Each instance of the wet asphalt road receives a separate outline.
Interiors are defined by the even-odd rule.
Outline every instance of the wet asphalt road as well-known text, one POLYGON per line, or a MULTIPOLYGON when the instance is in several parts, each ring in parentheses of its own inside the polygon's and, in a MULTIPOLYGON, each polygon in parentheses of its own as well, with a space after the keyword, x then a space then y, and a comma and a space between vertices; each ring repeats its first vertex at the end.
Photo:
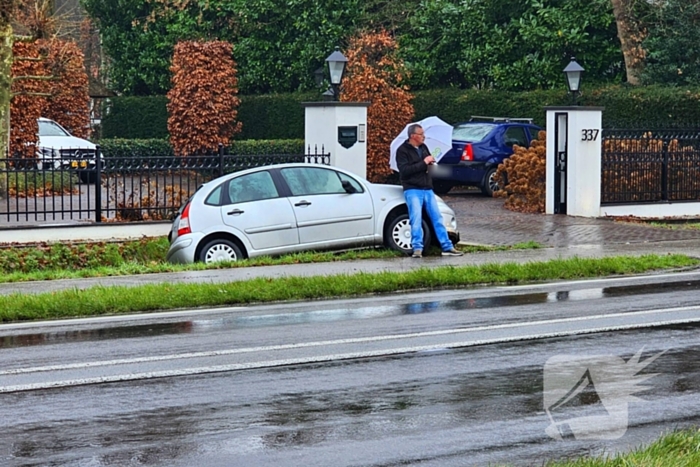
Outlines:
MULTIPOLYGON (((335 465, 541 465, 543 460, 587 453, 616 452, 654 439, 665 430, 700 423, 700 341, 698 337, 700 273, 685 273, 641 278, 467 290, 336 301, 163 314, 158 316, 73 321, 54 325, 22 324, 0 327, 0 415, 4 425, 0 441, 0 465, 120 466, 335 465), (658 374, 644 383, 649 389, 637 395, 643 400, 629 403, 629 428, 621 439, 610 441, 550 438, 544 430, 551 424, 543 403, 544 366, 555 356, 610 355, 628 360, 643 347, 642 360, 666 351, 639 374, 658 374)), ((588 387, 556 412, 563 419, 607 413, 596 390, 588 387)))

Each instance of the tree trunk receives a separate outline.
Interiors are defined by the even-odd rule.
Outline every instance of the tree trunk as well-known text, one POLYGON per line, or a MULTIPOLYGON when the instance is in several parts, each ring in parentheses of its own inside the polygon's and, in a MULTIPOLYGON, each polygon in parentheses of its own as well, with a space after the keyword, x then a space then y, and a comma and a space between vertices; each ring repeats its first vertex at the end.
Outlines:
POLYGON ((625 63, 627 82, 632 85, 640 85, 640 77, 644 67, 644 62, 645 54, 642 46, 642 42, 644 35, 637 21, 633 16, 632 7, 636 0, 611 0, 619 38, 625 63))
MULTIPOLYGON (((13 32, 11 24, 0 21, 0 159, 4 158, 7 157, 9 145, 11 85, 12 79, 11 72, 13 57, 13 32)), ((5 175, 0 173, 0 196, 7 192, 7 180, 5 175)), ((5 169, 5 162, 0 160, 0 170, 5 169)))

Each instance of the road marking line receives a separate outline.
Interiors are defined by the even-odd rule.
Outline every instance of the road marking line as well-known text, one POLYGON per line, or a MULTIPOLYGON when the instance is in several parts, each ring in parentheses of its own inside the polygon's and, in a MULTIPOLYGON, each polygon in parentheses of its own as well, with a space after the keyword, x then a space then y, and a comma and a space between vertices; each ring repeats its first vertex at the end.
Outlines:
POLYGON ((566 331, 561 331, 519 336, 467 341, 372 351, 337 354, 298 358, 265 361, 163 371, 115 375, 102 377, 64 380, 0 387, 0 394, 5 393, 23 392, 77 386, 186 376, 247 370, 272 368, 276 367, 316 363, 323 363, 354 359, 381 357, 412 353, 445 350, 493 344, 598 333, 625 330, 645 328, 652 326, 663 326, 696 322, 699 318, 671 320, 653 323, 643 323, 566 331))
MULTIPOLYGON (((537 284, 529 284, 506 286, 495 286, 496 289, 505 289, 512 290, 532 288, 543 288, 555 286, 561 286, 598 283, 603 282, 611 282, 630 281, 650 279, 656 279, 662 276, 657 274, 655 275, 634 276, 605 278, 587 279, 576 280, 570 281, 552 282, 537 284)), ((664 274, 663 278, 672 277, 681 277, 691 275, 700 275, 700 272, 696 271, 691 271, 685 272, 664 274)), ((659 282, 663 284, 665 282, 659 282)))
MULTIPOLYGON (((454 329, 449 329, 414 333, 342 339, 242 348, 200 352, 194 352, 157 356, 109 360, 13 369, 0 371, 0 376, 77 369, 82 369, 105 366, 145 363, 183 359, 214 357, 246 353, 286 350, 325 346, 355 344, 435 336, 507 329, 596 320, 622 317, 626 318, 654 314, 700 310, 700 305, 639 311, 553 319, 527 322, 454 329)), ((700 315, 696 318, 700 320, 700 315)))

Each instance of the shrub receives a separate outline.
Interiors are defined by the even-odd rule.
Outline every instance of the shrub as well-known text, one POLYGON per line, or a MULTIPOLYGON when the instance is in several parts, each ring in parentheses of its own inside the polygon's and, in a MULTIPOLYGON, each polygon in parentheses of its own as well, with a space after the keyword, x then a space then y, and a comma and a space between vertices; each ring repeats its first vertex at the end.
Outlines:
POLYGON ((375 33, 366 33, 352 39, 347 53, 348 65, 348 73, 341 96, 343 101, 358 102, 370 102, 367 112, 368 137, 367 141, 367 178, 373 182, 384 181, 393 173, 389 166, 390 145, 393 140, 413 118, 414 111, 410 101, 412 97, 403 85, 404 77, 403 63, 396 57, 397 45, 394 39, 385 31, 375 33))
POLYGON ((168 138, 167 121, 167 96, 142 96, 138 97, 128 96, 112 97, 106 101, 102 112, 101 129, 103 138, 144 139, 164 139, 168 138))
POLYGON ((495 196, 507 198, 504 205, 507 209, 523 212, 536 212, 541 213, 545 211, 546 191, 546 131, 539 131, 537 140, 532 140, 530 148, 525 148, 515 145, 513 155, 503 161, 498 167, 496 174, 500 189, 494 193, 495 196))
POLYGON ((75 174, 64 171, 48 171, 38 172, 29 171, 25 172, 11 172, 7 173, 7 184, 10 196, 25 197, 38 197, 59 195, 64 194, 77 193, 78 189, 78 180, 75 174))
POLYGON ((187 41, 178 43, 175 47, 172 62, 172 88, 168 93, 168 128, 171 143, 176 154, 180 156, 215 152, 219 144, 228 145, 232 136, 241 131, 241 123, 237 121, 237 108, 239 104, 235 63, 232 57, 233 48, 230 44, 222 41, 200 42, 187 41))

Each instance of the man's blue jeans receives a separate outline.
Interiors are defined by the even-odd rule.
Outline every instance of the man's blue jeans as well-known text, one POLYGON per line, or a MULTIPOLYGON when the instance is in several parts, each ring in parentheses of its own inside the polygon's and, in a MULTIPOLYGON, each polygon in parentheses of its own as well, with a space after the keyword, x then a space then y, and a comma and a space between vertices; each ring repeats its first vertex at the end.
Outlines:
POLYGON ((404 191, 404 194, 408 208, 409 218, 411 229, 411 241, 413 250, 424 250, 422 224, 422 212, 424 208, 427 213, 434 229, 438 241, 443 251, 447 251, 452 249, 453 245, 449 238, 445 227, 442 220, 442 216, 439 210, 436 198, 433 191, 429 189, 409 189, 404 191))

